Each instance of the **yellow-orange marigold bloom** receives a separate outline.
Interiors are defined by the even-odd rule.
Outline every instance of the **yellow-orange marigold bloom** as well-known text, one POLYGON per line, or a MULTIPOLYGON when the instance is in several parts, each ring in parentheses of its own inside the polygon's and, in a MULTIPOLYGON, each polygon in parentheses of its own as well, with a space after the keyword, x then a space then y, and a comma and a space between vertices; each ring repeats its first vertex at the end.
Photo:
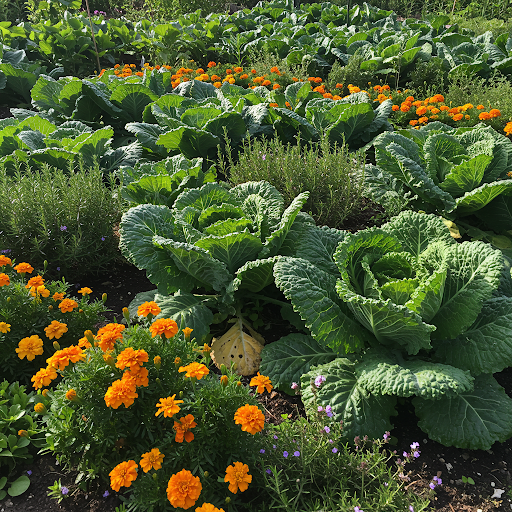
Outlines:
POLYGON ((243 72, 243 68, 241 67, 235 67, 234 70, 235 73, 241 73, 243 72))
POLYGON ((121 324, 114 323, 110 323, 105 326, 99 329, 96 336, 99 341, 98 344, 103 352, 107 352, 109 350, 113 350, 116 341, 122 341, 122 332, 125 328, 125 326, 121 324))
POLYGON ((454 114, 453 119, 454 121, 458 121, 463 119, 464 115, 460 113, 455 115, 454 114))
POLYGON ((262 84, 263 86, 267 86, 271 85, 271 81, 267 79, 265 80, 263 80, 262 84))
POLYGON ((0 255, 0 267, 3 266, 9 265, 10 267, 12 264, 12 260, 4 255, 0 255))
POLYGON ((71 401, 76 400, 77 396, 77 394, 75 390, 73 389, 69 389, 66 393, 65 398, 71 401))
POLYGON ((232 70, 228 68, 229 69, 225 69, 227 70, 225 71, 227 75, 232 74, 233 72, 232 70))
POLYGON ((4 273, 0 273, 0 287, 5 286, 10 284, 10 279, 8 275, 4 273))
POLYGON ((164 454, 160 452, 158 448, 154 448, 149 452, 143 453, 140 463, 141 469, 146 473, 153 469, 157 470, 161 468, 162 463, 165 456, 164 454))
POLYGON ((126 408, 130 407, 138 396, 135 390, 135 387, 132 381, 124 379, 114 381, 105 394, 104 399, 107 406, 116 409, 122 404, 124 404, 126 408))
POLYGON ((164 417, 171 417, 179 412, 181 408, 177 404, 183 403, 183 400, 175 400, 176 393, 172 397, 162 398, 159 399, 159 403, 155 404, 158 410, 155 414, 157 417, 160 413, 164 413, 164 417))
POLYGON ((398 105, 393 105, 392 107, 392 111, 396 111, 400 110, 400 106, 398 105))
POLYGON ((212 61, 210 61, 207 66, 209 68, 215 67, 217 65, 216 62, 212 61))
POLYGON ((55 338, 56 339, 60 339, 64 333, 66 333, 68 330, 67 324, 60 322, 54 319, 44 330, 47 336, 50 340, 55 338))
POLYGON ((512 122, 508 122, 505 127, 504 129, 504 133, 505 132, 507 136, 508 135, 512 133, 512 122))
POLYGON ((79 339, 78 343, 78 347, 82 348, 83 349, 87 349, 92 347, 91 343, 88 341, 86 337, 83 337, 79 339))
POLYGON ((18 358, 22 359, 26 357, 28 361, 34 360, 35 356, 43 354, 43 341, 37 334, 32 336, 23 338, 19 343, 17 348, 15 350, 18 354, 18 358))
POLYGON ((137 469, 138 465, 133 459, 128 461, 124 461, 117 465, 109 474, 111 481, 111 487, 114 491, 118 492, 121 487, 130 487, 132 483, 137 477, 137 469))
POLYGON ((423 123, 427 123, 428 121, 428 117, 424 116, 418 119, 418 123, 423 124, 423 123))
POLYGON ((225 512, 224 509, 219 509, 212 504, 208 503, 204 503, 202 506, 195 509, 195 512, 225 512))
POLYGON ((412 126, 416 126, 418 124, 418 120, 410 120, 409 123, 412 126))
POLYGON ((480 104, 475 107, 479 110, 483 110, 485 108, 484 105, 480 104))
POLYGON ((49 366, 52 366, 62 371, 70 362, 75 363, 85 358, 85 354, 81 348, 72 344, 71 346, 56 351, 51 357, 46 360, 49 366))
POLYGON ((400 108, 401 111, 404 112, 408 112, 410 109, 410 105, 408 104, 402 103, 402 104, 400 108))
POLYGON ((58 307, 60 308, 62 313, 71 312, 72 312, 74 308, 78 307, 78 303, 75 300, 67 298, 65 299, 64 299, 60 302, 58 307))
POLYGON ((34 286, 30 288, 30 294, 34 297, 41 296, 45 298, 46 298, 50 295, 50 291, 43 285, 35 287, 36 286, 34 286))
POLYGON ((214 87, 219 88, 222 86, 222 83, 218 81, 213 83, 214 87))
POLYGON ((41 275, 40 277, 39 275, 33 277, 29 279, 25 287, 25 288, 30 289, 28 288, 34 287, 36 288, 44 285, 44 280, 41 275))
POLYGON ((489 112, 489 115, 492 117, 490 118, 499 117, 501 116, 501 113, 499 109, 491 109, 489 112))
POLYGON ((162 335, 167 338, 171 338, 175 336, 179 329, 176 322, 173 320, 168 318, 166 319, 159 319, 154 321, 149 328, 153 338, 158 335, 162 335))
POLYGON ((139 368, 137 371, 133 370, 128 370, 123 373, 122 380, 130 381, 131 385, 137 387, 147 387, 149 384, 148 376, 149 372, 147 368, 139 368))
POLYGON ((186 372, 185 377, 193 378, 197 378, 198 381, 204 376, 209 374, 209 370, 203 363, 193 362, 185 366, 180 367, 178 371, 181 372, 186 372))
POLYGON ((248 74, 244 73, 245 74, 241 74, 239 78, 244 80, 249 78, 248 74))
POLYGON ((23 437, 24 437, 28 438, 29 436, 28 432, 26 430, 22 429, 18 431, 18 436, 23 437))
POLYGON ((425 106, 421 106, 416 109, 416 115, 420 116, 426 113, 427 112, 427 108, 425 106))
POLYGON ((235 462, 226 468, 226 473, 224 481, 229 483, 228 489, 235 494, 240 490, 241 493, 247 490, 248 486, 252 481, 252 475, 248 474, 249 470, 248 465, 240 462, 235 462))
POLYGON ((39 389, 43 387, 48 386, 53 380, 57 378, 57 374, 55 368, 49 366, 46 368, 42 368, 33 376, 32 376, 31 380, 35 389, 39 389))
POLYGON ((34 411, 39 414, 43 414, 45 412, 46 408, 44 404, 40 402, 37 402, 34 407, 34 411))
POLYGON ((34 269, 29 263, 23 262, 14 267, 14 271, 15 270, 19 273, 32 273, 34 269))
POLYGON ((197 500, 202 490, 202 486, 199 477, 194 477, 190 471, 184 469, 171 477, 168 482, 167 495, 169 501, 173 507, 187 509, 191 508, 197 500))
POLYGON ((274 83, 273 86, 273 90, 275 90, 281 88, 281 87, 278 83, 274 83))
POLYGON ((5 322, 1 321, 3 322, 0 322, 0 333, 5 333, 10 332, 11 324, 9 324, 5 322))
POLYGON ((182 443, 184 439, 189 444, 194 438, 194 434, 189 430, 197 426, 196 422, 194 420, 194 415, 189 414, 184 417, 180 418, 179 421, 175 421, 173 428, 176 431, 175 442, 182 443))
POLYGON ((92 289, 91 289, 87 287, 81 287, 83 288, 79 289, 77 293, 79 293, 83 295, 87 294, 88 295, 92 294, 92 289))
POLYGON ((135 350, 131 347, 126 347, 117 357, 117 361, 115 366, 120 369, 123 369, 127 367, 131 370, 136 371, 142 366, 144 362, 148 362, 149 357, 146 351, 142 349, 135 350))
POLYGON ((65 293, 61 293, 57 292, 53 294, 52 299, 55 301, 62 301, 64 299, 65 295, 65 293))
POLYGON ((487 112, 481 112, 479 115, 479 119, 482 120, 487 120, 491 118, 490 114, 487 112))
POLYGON ((246 404, 237 410, 234 416, 235 424, 240 424, 243 432, 244 431, 248 432, 253 435, 263 430, 264 424, 265 419, 263 414, 258 407, 253 405, 246 404))
POLYGON ((249 386, 256 386, 256 392, 262 394, 266 389, 269 393, 273 388, 270 378, 260 374, 260 372, 257 372, 257 376, 253 377, 250 382, 249 386))

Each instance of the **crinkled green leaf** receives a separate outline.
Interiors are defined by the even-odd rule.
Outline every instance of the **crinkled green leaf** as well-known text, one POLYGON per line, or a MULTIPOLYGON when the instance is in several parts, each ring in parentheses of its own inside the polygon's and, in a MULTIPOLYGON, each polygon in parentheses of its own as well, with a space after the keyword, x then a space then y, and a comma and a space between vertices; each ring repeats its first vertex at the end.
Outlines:
POLYGON ((228 190, 217 183, 206 183, 201 188, 197 188, 184 191, 177 199, 174 207, 179 210, 187 206, 190 206, 202 211, 208 210, 212 206, 217 205, 219 206, 225 203, 237 206, 239 203, 234 195, 228 190))
POLYGON ((389 418, 397 414, 395 410, 396 398, 391 396, 376 396, 369 393, 359 385, 355 371, 355 364, 344 358, 339 358, 330 362, 313 368, 301 377, 301 394, 308 416, 314 417, 318 414, 317 407, 330 405, 337 421, 343 421, 343 436, 351 442, 357 436, 362 437, 366 435, 372 439, 382 438, 383 433, 393 429, 389 418), (326 379, 319 388, 315 388, 314 379, 321 375, 326 379))
POLYGON ((418 397, 413 399, 413 404, 420 420, 418 424, 422 430, 428 434, 430 438, 447 446, 455 446, 456 448, 489 450, 496 441, 503 442, 512 436, 512 399, 508 397, 504 390, 491 375, 483 374, 475 378, 473 391, 462 393, 452 398, 445 397, 438 400, 426 400, 418 397))
POLYGON ((208 151, 216 147, 220 142, 219 138, 208 132, 196 128, 188 127, 180 127, 166 132, 157 139, 156 144, 164 147, 169 150, 178 150, 187 158, 191 159, 199 156, 205 158, 208 156, 208 151))
POLYGON ((487 183, 467 193, 456 200, 456 212, 460 215, 467 215, 476 211, 484 207, 494 199, 502 194, 505 194, 509 195, 512 191, 512 180, 508 179, 491 183, 487 183))
POLYGON ((444 292, 444 287, 447 274, 447 269, 445 265, 439 271, 435 271, 425 280, 418 285, 411 295, 409 300, 405 304, 405 306, 419 315, 427 324, 436 315, 441 305, 444 292))
POLYGON ((336 353, 318 344, 316 340, 310 336, 302 334, 293 333, 265 346, 261 354, 262 360, 260 366, 260 372, 270 378, 274 386, 289 394, 295 394, 291 387, 292 382, 299 383, 302 375, 308 372, 312 366, 320 365, 328 362, 336 358, 336 353))
POLYGON ((123 111, 119 113, 119 117, 127 122, 135 122, 142 121, 142 115, 146 106, 159 98, 147 87, 139 83, 130 83, 126 82, 117 86, 110 97, 110 101, 123 111))
POLYGON ((486 169, 494 157, 483 154, 479 154, 470 160, 465 161, 458 165, 451 168, 444 180, 439 186, 454 197, 458 197, 478 187, 482 181, 486 169))
POLYGON ((512 297, 496 297, 485 302, 477 319, 473 325, 462 334, 451 340, 444 340, 435 345, 435 355, 438 360, 460 368, 470 370, 473 375, 478 375, 482 373, 496 373, 512 365, 512 297))

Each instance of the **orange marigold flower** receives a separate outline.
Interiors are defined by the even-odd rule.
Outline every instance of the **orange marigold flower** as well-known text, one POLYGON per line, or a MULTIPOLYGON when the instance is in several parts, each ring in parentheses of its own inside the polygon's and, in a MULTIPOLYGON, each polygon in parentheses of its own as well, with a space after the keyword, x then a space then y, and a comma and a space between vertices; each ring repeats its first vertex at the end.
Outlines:
POLYGON ((34 297, 36 297, 41 296, 45 298, 49 297, 50 293, 51 292, 47 289, 46 289, 44 285, 36 287, 34 286, 30 288, 30 294, 34 297))
POLYGON ((398 105, 393 105, 392 107, 392 111, 398 111, 400 108, 400 106, 398 105))
POLYGON ((249 78, 248 74, 244 73, 245 74, 241 74, 239 78, 244 80, 249 78))
POLYGON ((278 73, 279 71, 277 66, 273 66, 275 67, 271 67, 270 72, 273 73, 278 73))
POLYGON ((36 355, 43 355, 43 341, 37 334, 32 336, 23 338, 19 343, 17 348, 15 350, 18 354, 18 358, 22 359, 26 357, 28 361, 34 360, 36 355))
POLYGON ((201 507, 197 508, 196 508, 195 512, 225 512, 224 509, 219 509, 212 504, 208 503, 204 503, 201 507))
POLYGON ((132 483, 137 477, 137 469, 138 465, 133 459, 128 461, 124 461, 117 465, 109 474, 111 481, 111 487, 114 491, 118 492, 121 487, 130 487, 132 483))
POLYGON ((129 366, 130 370, 136 371, 142 366, 144 362, 148 362, 149 358, 148 354, 145 350, 141 349, 135 350, 131 347, 126 347, 117 357, 117 361, 115 366, 120 369, 124 369, 129 366))
POLYGON ((273 86, 273 90, 275 90, 281 88, 281 87, 278 83, 274 83, 273 86))
POLYGON ((234 84, 236 82, 235 78, 231 77, 228 79, 228 81, 230 84, 234 84))
POLYGON ((445 102, 444 101, 445 99, 443 95, 441 94, 437 94, 430 98, 430 102, 433 103, 445 102))
POLYGON ((484 105, 480 104, 479 106, 478 104, 476 108, 479 110, 483 110, 485 108, 484 105))
POLYGON ((122 332, 125 328, 125 326, 121 324, 114 323, 110 323, 105 326, 99 329, 97 333, 97 337, 99 341, 99 345, 103 352, 105 352, 108 350, 113 350, 116 341, 118 340, 122 341, 122 332))
POLYGON ((162 398, 159 399, 159 403, 155 404, 158 410, 155 414, 157 417, 160 413, 164 413, 164 417, 171 417, 179 412, 181 408, 177 404, 183 403, 183 400, 175 400, 176 393, 172 397, 162 398))
POLYGON ((262 78, 264 77, 255 77, 253 80, 253 82, 258 84, 262 83, 264 79, 262 78))
POLYGON ((242 430, 254 435, 254 434, 263 430, 265 417, 258 407, 253 405, 246 404, 237 410, 234 416, 235 424, 240 424, 242 430))
POLYGON ((78 307, 78 303, 74 300, 67 298, 65 299, 64 299, 60 302, 58 307, 60 308, 62 313, 71 312, 72 312, 74 308, 78 307))
POLYGON ((4 333, 3 334, 10 332, 11 324, 9 324, 5 322, 1 321, 3 322, 0 322, 0 333, 4 333))
POLYGON ((219 88, 222 86, 222 83, 218 81, 213 83, 214 87, 219 88))
POLYGON ((92 294, 92 289, 91 289, 87 287, 81 287, 83 288, 79 289, 77 293, 79 293, 83 295, 88 295, 92 294))
POLYGON ((429 111, 433 114, 438 114, 440 111, 440 109, 433 107, 435 108, 433 108, 429 111))
POLYGON ((77 396, 77 394, 75 390, 73 389, 69 389, 66 393, 65 398, 71 401, 76 400, 77 396))
POLYGON ((10 279, 8 275, 4 273, 1 273, 0 276, 0 287, 5 286, 10 284, 10 279))
POLYGON ((241 73, 243 72, 243 68, 241 67, 235 67, 234 70, 235 73, 241 73))
POLYGON ((194 477, 190 471, 184 469, 171 477, 168 482, 167 495, 169 501, 173 507, 187 509, 191 508, 196 502, 202 490, 202 486, 199 477, 194 477))
POLYGON ((43 414, 46 410, 46 408, 44 404, 40 402, 38 402, 34 407, 34 411, 39 414, 43 414))
POLYGON ((233 72, 232 70, 228 68, 225 72, 227 73, 225 74, 232 74, 233 72))
POLYGON ((479 119, 482 120, 487 120, 491 118, 490 113, 486 112, 481 112, 479 115, 479 119))
POLYGON ((418 119, 418 123, 423 124, 423 123, 427 123, 428 121, 428 117, 424 116, 418 119))
POLYGON ((443 105, 438 108, 442 111, 449 111, 449 107, 445 105, 443 105))
POLYGON ((30 289, 28 288, 34 287, 36 288, 44 285, 44 280, 41 275, 40 277, 39 275, 33 277, 29 279, 25 287, 25 288, 30 289))
POLYGON ((410 120, 409 123, 409 125, 414 126, 416 126, 418 124, 418 120, 410 120))
POLYGON ((61 293, 57 292, 53 294, 52 299, 57 302, 58 301, 62 301, 64 299, 65 295, 65 293, 61 293))
POLYGON ((274 102, 270 102, 272 103, 269 103, 269 107, 278 107, 278 104, 274 102))
POLYGON ((12 260, 4 255, 0 255, 0 266, 4 266, 8 265, 11 266, 12 264, 12 260))
POLYGON ((390 90, 390 86, 386 84, 387 85, 382 86, 382 90, 390 90))
POLYGON ((263 86, 267 86, 271 85, 271 81, 267 79, 263 81, 262 84, 263 86))
POLYGON ((64 333, 68 332, 67 324, 60 322, 54 319, 44 330, 47 336, 50 340, 55 338, 56 339, 60 339, 64 333))
POLYGON ((325 93, 324 92, 323 97, 329 99, 333 99, 333 95, 330 93, 325 93))
POLYGON ((142 470, 146 473, 153 469, 157 470, 161 468, 162 463, 165 456, 164 454, 160 452, 158 448, 153 448, 151 451, 143 454, 140 463, 142 470))
POLYGON ((415 101, 413 96, 408 96, 405 101, 408 102, 413 102, 415 101))
POLYGON ((257 386, 256 391, 257 393, 262 394, 266 389, 269 393, 273 388, 270 378, 260 374, 260 372, 257 372, 257 376, 253 377, 252 378, 249 385, 252 386, 257 386))
POLYGON ((163 319, 159 319, 154 321, 149 328, 153 338, 158 335, 162 335, 167 338, 171 338, 175 336, 179 330, 177 324, 174 320, 167 318, 163 319))
POLYGON ((512 122, 508 122, 505 127, 504 130, 504 132, 507 134, 505 135, 510 135, 512 132, 512 122))
POLYGON ((416 115, 420 116, 424 115, 427 111, 427 108, 425 106, 421 106, 416 109, 416 115))
POLYGON ((19 273, 32 273, 34 269, 30 264, 23 262, 14 267, 14 271, 15 270, 19 273))
POLYGON ((251 73, 254 74, 258 73, 257 72, 255 69, 251 69, 251 73))
POLYGON ((492 109, 489 111, 489 115, 493 118, 496 117, 500 117, 501 115, 501 113, 499 109, 492 109))
POLYGON ((460 113, 453 115, 453 120, 456 121, 462 120, 464 116, 464 115, 460 113))
POLYGON ((449 108, 449 113, 456 114, 458 114, 460 111, 460 107, 454 107, 450 109, 449 108))
POLYGON ((88 341, 86 337, 83 337, 79 339, 78 343, 78 347, 82 348, 83 349, 87 349, 92 347, 91 343, 88 341))
POLYGON ((228 489, 235 494, 240 490, 241 493, 247 490, 248 486, 252 481, 252 475, 248 474, 249 470, 248 465, 240 462, 235 462, 226 468, 226 473, 224 481, 229 483, 228 489))
POLYGON ((197 426, 196 422, 194 420, 194 415, 189 414, 179 419, 179 422, 175 421, 173 428, 176 432, 175 441, 181 444, 184 440, 189 444, 194 438, 194 434, 189 430, 197 426))
POLYGON ((178 371, 181 372, 186 372, 185 377, 192 378, 197 378, 198 381, 204 376, 209 374, 209 370, 203 363, 193 362, 185 366, 181 366, 178 371))
POLYGON ((418 100, 414 101, 412 103, 413 106, 418 107, 422 106, 422 102, 418 100))
POLYGON ((147 387, 149 384, 148 376, 149 372, 147 368, 140 368, 137 370, 133 369, 128 371, 128 370, 124 372, 122 379, 126 380, 130 380, 131 384, 136 387, 147 387))
POLYGON ((35 389, 39 389, 43 387, 48 386, 53 380, 57 378, 57 374, 55 368, 49 366, 46 368, 41 368, 36 374, 32 376, 31 380, 35 389))
POLYGON ((211 68, 216 66, 217 65, 216 62, 212 61, 210 61, 207 65, 208 68, 211 68))
POLYGON ((126 409, 134 403, 134 399, 138 397, 133 383, 132 381, 124 379, 114 381, 105 394, 104 399, 107 406, 116 409, 122 404, 124 404, 126 409))
POLYGON ((85 358, 85 354, 81 348, 72 344, 71 346, 56 351, 51 357, 46 360, 49 366, 52 366, 59 370, 63 370, 70 362, 75 363, 85 358))

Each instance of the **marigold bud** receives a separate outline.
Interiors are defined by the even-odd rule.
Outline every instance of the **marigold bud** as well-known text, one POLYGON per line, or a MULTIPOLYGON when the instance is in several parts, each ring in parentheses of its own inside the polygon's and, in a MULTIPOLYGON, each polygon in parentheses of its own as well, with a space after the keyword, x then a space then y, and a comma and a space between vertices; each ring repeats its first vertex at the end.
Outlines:
POLYGON ((207 471, 204 472, 204 477, 207 478, 208 478, 209 474, 209 472, 207 471))
POLYGON ((46 410, 46 408, 44 404, 40 402, 38 402, 34 407, 35 412, 39 414, 43 414, 46 410))
POLYGON ((155 481, 159 478, 158 477, 157 473, 153 473, 153 478, 155 481))
POLYGON ((56 341, 53 342, 53 347, 56 351, 59 350, 60 350, 60 344, 56 341))
POLYGON ((42 396, 46 397, 48 393, 49 390, 47 389, 43 389, 41 395, 42 393, 42 396))
POLYGON ((179 395, 180 400, 183 396, 183 391, 180 391, 179 394, 179 395))
POLYGON ((27 431, 22 429, 18 431, 18 436, 23 437, 24 437, 28 438, 29 436, 28 432, 27 431))
POLYGON ((222 375, 227 375, 227 368, 225 364, 221 364, 220 368, 222 375))
POLYGON ((181 359, 180 357, 176 357, 174 361, 174 363, 176 366, 180 366, 181 364, 181 359))
POLYGON ((48 311, 52 311, 53 309, 53 305, 49 305, 48 307, 48 311))
POLYGON ((157 377, 155 380, 157 384, 160 384, 161 380, 160 382, 160 378, 157 377))
POLYGON ((110 354, 106 353, 107 354, 103 354, 103 358, 106 363, 113 368, 115 367, 115 362, 113 358, 110 354))
POLYGON ((225 503, 228 504, 231 502, 231 498, 229 496, 225 498, 225 503))
POLYGON ((92 344, 90 345, 94 344, 95 340, 94 341, 94 336, 91 330, 86 330, 85 332, 84 330, 84 335, 88 342, 92 344))
POLYGON ((129 324, 130 322, 130 316, 129 311, 127 307, 124 307, 122 310, 123 316, 127 323, 129 324))
POLYGON ((222 375, 220 379, 220 381, 223 386, 227 386, 228 384, 228 376, 226 375, 222 375))
POLYGON ((155 356, 154 359, 154 364, 157 369, 160 369, 161 365, 161 357, 159 356, 155 356))
POLYGON ((238 381, 236 385, 238 386, 236 387, 240 387, 242 385, 241 381, 238 381))
POLYGON ((84 311, 83 309, 79 309, 78 311, 81 315, 82 313, 83 315, 84 311))
POLYGON ((104 293, 102 295, 102 302, 105 304, 107 300, 107 295, 108 294, 104 293))

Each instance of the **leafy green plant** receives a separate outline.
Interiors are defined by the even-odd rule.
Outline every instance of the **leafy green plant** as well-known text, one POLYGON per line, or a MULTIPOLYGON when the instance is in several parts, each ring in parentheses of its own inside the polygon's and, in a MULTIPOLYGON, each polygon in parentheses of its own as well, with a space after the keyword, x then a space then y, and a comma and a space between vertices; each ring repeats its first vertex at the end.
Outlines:
POLYGON ((69 489, 61 484, 61 479, 54 482, 54 484, 48 487, 48 494, 51 498, 56 500, 59 504, 68 497, 69 489))
POLYGON ((240 311, 246 301, 258 298, 268 302, 274 302, 291 311, 290 305, 272 294, 272 269, 278 254, 294 253, 293 243, 287 237, 296 222, 313 223, 311 217, 299 213, 308 197, 308 192, 300 193, 285 210, 282 195, 269 183, 262 181, 241 184, 231 189, 219 183, 207 183, 200 188, 185 190, 178 196, 172 208, 147 204, 134 207, 122 216, 120 247, 124 255, 139 268, 145 269, 149 280, 159 287, 155 291, 140 293, 129 307, 134 312, 141 303, 147 300, 155 300, 162 309, 161 316, 173 318, 181 327, 187 326, 194 329, 194 335, 200 340, 209 333, 210 324, 236 315, 242 323, 240 311))
POLYGON ((306 421, 303 417, 291 422, 287 416, 281 424, 268 426, 262 439, 261 462, 264 478, 263 489, 268 498, 264 500, 269 509, 312 511, 317 510, 354 510, 357 506, 363 510, 386 511, 392 505, 396 511, 409 511, 411 503, 415 511, 427 510, 429 498, 422 498, 405 490, 406 464, 420 455, 415 442, 411 446, 411 451, 405 459, 398 461, 396 455, 386 449, 387 435, 372 442, 365 438, 355 439, 357 450, 353 450, 342 438, 342 426, 330 410, 322 409, 306 421))
POLYGON ((2 348, 3 360, 0 376, 11 380, 15 378, 29 385, 31 376, 42 366, 47 366, 42 362, 54 352, 53 340, 63 347, 70 345, 83 336, 84 331, 93 327, 100 320, 100 315, 105 309, 102 301, 90 301, 87 292, 83 293, 82 298, 66 297, 76 302, 72 311, 62 312, 59 305, 68 291, 69 286, 63 281, 44 282, 43 274, 39 274, 40 278, 34 275, 35 280, 28 284, 30 275, 18 274, 4 259, 1 267, 4 286, 0 286, 0 344, 2 348), (17 353, 21 340, 33 336, 39 337, 41 348, 26 356, 22 351, 17 353), (52 331, 44 331, 54 320, 64 325, 60 334, 52 335, 52 331), (42 280, 42 288, 37 291, 32 286, 40 286, 42 280), (5 284, 8 277, 9 284, 5 284))
POLYGON ((374 200, 385 204, 389 197, 411 191, 417 198, 409 203, 409 208, 437 213, 454 222, 476 239, 484 238, 500 248, 504 249, 506 254, 512 255, 512 240, 508 233, 512 228, 512 215, 510 211, 508 198, 512 193, 512 179, 508 178, 507 170, 512 167, 512 141, 491 128, 480 124, 474 127, 454 129, 436 121, 418 130, 410 129, 379 135, 373 142, 376 165, 367 165, 366 171, 369 193, 374 200))
POLYGON ((106 347, 102 346, 101 332, 97 332, 100 345, 86 348, 86 358, 62 371, 62 380, 48 396, 50 400, 48 411, 43 418, 46 423, 49 447, 66 467, 76 467, 80 473, 78 479, 100 478, 111 483, 108 474, 122 461, 132 460, 141 465, 137 477, 124 496, 128 510, 164 510, 168 502, 166 490, 170 476, 185 468, 199 477, 203 487, 198 505, 204 500, 220 505, 229 494, 235 508, 246 497, 229 493, 223 479, 225 467, 233 461, 240 460, 252 465, 257 449, 259 436, 243 432, 234 420, 235 411, 245 404, 256 405, 256 401, 249 393, 249 389, 239 383, 238 377, 226 369, 222 380, 200 363, 209 363, 207 353, 199 361, 197 344, 181 331, 169 340, 162 336, 152 337, 148 329, 159 320, 154 320, 152 324, 146 321, 141 325, 130 326, 122 331, 122 340, 106 347), (117 405, 107 401, 109 389, 138 371, 143 376, 131 401, 126 397, 117 405), (142 471, 141 457, 155 448, 164 455, 162 466, 142 471), (168 415, 157 415, 160 400, 172 396, 176 401, 177 410, 168 415), (189 414, 193 416, 195 425, 191 426, 186 438, 180 437, 176 425, 189 414), (142 356, 140 366, 124 367, 121 363, 125 354, 131 350, 142 356), (183 368, 194 362, 208 374, 198 378, 186 378, 183 368))
POLYGON ((118 242, 114 229, 121 217, 123 202, 116 192, 114 177, 109 176, 109 187, 104 184, 103 175, 97 166, 87 170, 82 167, 69 174, 45 165, 42 170, 28 174, 17 172, 12 177, 0 167, 0 248, 19 261, 28 260, 36 267, 42 268, 45 260, 52 260, 47 273, 52 277, 64 277, 71 279, 100 271, 119 259, 118 242))
POLYGON ((306 323, 313 337, 292 334, 263 348, 261 370, 278 386, 289 391, 292 383, 301 382, 301 396, 310 417, 318 403, 324 407, 330 405, 344 425, 344 434, 350 439, 357 435, 378 436, 380 431, 391 429, 390 417, 394 416, 397 397, 411 397, 421 428, 433 439, 443 444, 472 449, 488 448, 496 441, 502 441, 512 436, 512 401, 491 375, 512 364, 512 355, 509 344, 511 326, 512 282, 509 263, 501 252, 482 242, 457 243, 439 216, 414 212, 403 212, 380 228, 369 228, 354 234, 333 230, 322 233, 323 243, 332 249, 321 254, 316 250, 318 231, 303 231, 298 252, 300 258, 280 258, 274 267, 276 283, 306 323), (468 420, 466 412, 469 408, 474 415, 468 420))
POLYGON ((470 477, 467 477, 465 476, 463 474, 461 478, 463 483, 466 484, 475 485, 475 481, 470 477))
POLYGON ((335 146, 331 149, 327 136, 323 136, 319 145, 309 144, 302 148, 300 144, 293 146, 284 144, 277 138, 270 141, 265 140, 251 139, 245 144, 236 164, 232 164, 229 171, 229 179, 234 185, 250 181, 265 180, 274 186, 283 195, 286 206, 290 204, 298 193, 309 191, 309 196, 303 208, 310 214, 318 225, 327 225, 338 228, 342 226, 344 220, 359 208, 364 182, 362 172, 364 165, 364 155, 360 152, 349 152, 347 146, 335 146))

